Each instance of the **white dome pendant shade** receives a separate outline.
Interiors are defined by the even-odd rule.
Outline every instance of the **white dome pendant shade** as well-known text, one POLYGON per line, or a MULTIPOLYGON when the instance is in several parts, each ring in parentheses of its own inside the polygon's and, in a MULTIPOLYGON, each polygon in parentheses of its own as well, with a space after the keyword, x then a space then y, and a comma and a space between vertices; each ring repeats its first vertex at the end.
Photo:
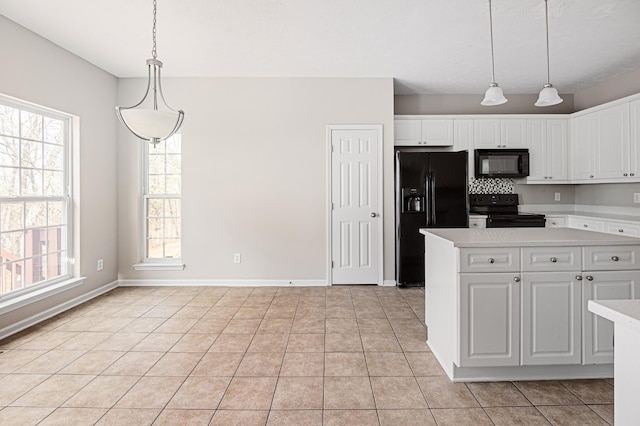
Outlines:
POLYGON ((546 34, 546 43, 547 65, 547 83, 545 84, 540 92, 538 99, 534 105, 538 107, 542 107, 556 105, 562 103, 563 99, 559 95, 557 89, 554 88, 550 82, 550 71, 549 48, 548 12, 548 5, 547 0, 544 0, 545 4, 545 12, 546 34))
POLYGON ((508 101, 504 95, 501 87, 497 83, 492 82, 489 87, 485 93, 485 96, 480 105, 487 106, 494 106, 503 104, 508 101))
POLYGON ((557 90, 550 84, 546 84, 541 91, 538 99, 535 105, 539 107, 550 106, 559 104, 563 102, 563 100, 559 95, 557 90))
POLYGON ((485 96, 480 105, 487 106, 495 106, 503 104, 508 101, 504 95, 502 90, 500 86, 495 82, 495 74, 494 51, 493 40, 492 17, 492 13, 491 0, 489 0, 489 11, 490 29, 491 51, 492 71, 492 75, 493 79, 485 93, 485 96))
POLYGON ((148 68, 148 79, 146 91, 141 101, 130 107, 116 107, 117 116, 123 125, 137 137, 155 144, 170 137, 178 131, 184 119, 184 112, 180 110, 176 111, 169 107, 164 98, 161 85, 161 74, 162 62, 156 59, 156 9, 157 1, 153 0, 153 45, 152 54, 153 58, 146 61, 148 68), (152 96, 148 95, 152 90, 152 96))

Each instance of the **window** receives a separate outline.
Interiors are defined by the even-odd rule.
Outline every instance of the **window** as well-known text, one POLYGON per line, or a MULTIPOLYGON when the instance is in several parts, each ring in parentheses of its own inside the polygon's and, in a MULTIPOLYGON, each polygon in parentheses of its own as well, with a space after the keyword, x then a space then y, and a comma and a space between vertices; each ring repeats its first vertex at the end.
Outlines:
POLYGON ((42 108, 10 99, 0 96, 0 296, 27 292, 69 278, 68 259, 72 257, 70 246, 70 171, 69 163, 70 147, 70 117, 42 108))
POLYGON ((181 134, 176 134, 168 139, 160 142, 155 145, 146 144, 146 180, 144 201, 145 221, 145 261, 157 262, 162 261, 178 261, 181 257, 181 140, 181 134))

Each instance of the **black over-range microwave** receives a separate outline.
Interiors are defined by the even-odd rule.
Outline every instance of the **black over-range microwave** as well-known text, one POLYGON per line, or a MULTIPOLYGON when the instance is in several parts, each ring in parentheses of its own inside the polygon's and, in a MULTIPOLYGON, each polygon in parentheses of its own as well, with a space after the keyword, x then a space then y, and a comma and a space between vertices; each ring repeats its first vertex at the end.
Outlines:
POLYGON ((485 177, 502 178, 519 178, 529 176, 529 154, 528 149, 475 149, 475 178, 485 177))

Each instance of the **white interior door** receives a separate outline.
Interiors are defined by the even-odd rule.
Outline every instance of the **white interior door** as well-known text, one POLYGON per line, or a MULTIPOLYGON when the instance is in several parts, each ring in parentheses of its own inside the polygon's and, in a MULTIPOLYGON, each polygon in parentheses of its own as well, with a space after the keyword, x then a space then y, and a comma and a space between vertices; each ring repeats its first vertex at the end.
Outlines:
POLYGON ((381 126, 330 126, 328 135, 331 146, 331 192, 330 247, 331 255, 330 282, 334 284, 381 284, 381 239, 382 229, 380 184, 381 126))

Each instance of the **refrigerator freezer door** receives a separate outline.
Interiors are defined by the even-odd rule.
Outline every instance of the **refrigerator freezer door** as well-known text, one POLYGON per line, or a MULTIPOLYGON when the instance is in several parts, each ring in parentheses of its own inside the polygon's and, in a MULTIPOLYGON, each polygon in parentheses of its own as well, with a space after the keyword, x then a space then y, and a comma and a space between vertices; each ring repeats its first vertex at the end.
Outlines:
POLYGON ((431 212, 429 227, 445 228, 468 227, 468 188, 467 165, 467 152, 458 152, 454 153, 431 153, 429 164, 430 190, 428 200, 431 212))

